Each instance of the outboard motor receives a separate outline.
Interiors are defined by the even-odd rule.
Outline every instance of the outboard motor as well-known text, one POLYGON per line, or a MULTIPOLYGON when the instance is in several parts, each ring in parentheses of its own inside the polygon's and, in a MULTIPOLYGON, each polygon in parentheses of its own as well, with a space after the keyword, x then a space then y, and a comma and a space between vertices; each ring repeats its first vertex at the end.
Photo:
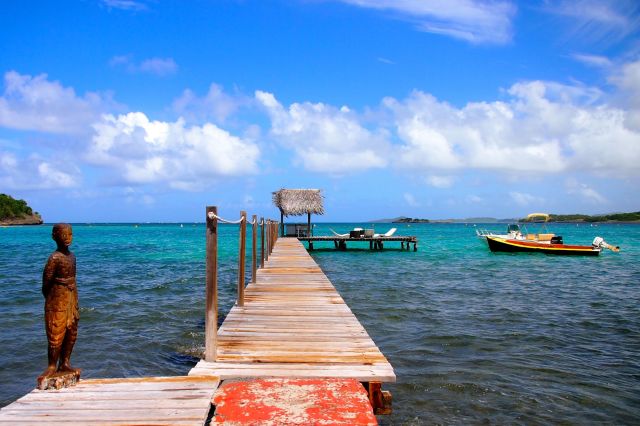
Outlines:
POLYGON ((601 237, 597 236, 598 237, 595 237, 592 243, 593 248, 594 247, 601 248, 605 248, 611 250, 615 252, 619 252, 620 250, 619 246, 613 246, 609 244, 601 237))
POLYGON ((550 243, 553 244, 563 244, 563 237, 561 236, 553 236, 552 238, 551 236, 550 243))

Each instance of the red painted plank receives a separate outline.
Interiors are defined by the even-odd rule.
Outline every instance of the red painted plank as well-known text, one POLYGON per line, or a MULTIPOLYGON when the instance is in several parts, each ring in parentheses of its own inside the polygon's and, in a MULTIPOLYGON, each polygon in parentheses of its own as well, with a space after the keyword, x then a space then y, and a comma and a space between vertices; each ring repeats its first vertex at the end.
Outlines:
POLYGON ((358 425, 378 425, 369 400, 367 392, 358 381, 351 379, 288 379, 276 378, 225 383, 217 390, 212 401, 217 408, 211 425, 331 425, 335 426, 358 425))

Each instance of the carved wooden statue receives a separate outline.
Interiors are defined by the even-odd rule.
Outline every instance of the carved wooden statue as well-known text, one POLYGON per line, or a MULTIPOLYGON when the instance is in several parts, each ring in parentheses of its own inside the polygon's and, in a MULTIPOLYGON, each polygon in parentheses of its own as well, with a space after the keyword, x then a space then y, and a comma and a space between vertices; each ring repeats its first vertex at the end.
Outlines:
POLYGON ((45 325, 48 342, 48 367, 38 379, 38 389, 57 388, 73 384, 79 379, 80 370, 72 367, 70 363, 71 354, 76 341, 79 317, 78 296, 76 284, 76 257, 69 249, 72 241, 72 227, 68 224, 60 223, 53 226, 52 237, 57 245, 57 250, 51 254, 44 268, 42 290, 45 300, 45 325))

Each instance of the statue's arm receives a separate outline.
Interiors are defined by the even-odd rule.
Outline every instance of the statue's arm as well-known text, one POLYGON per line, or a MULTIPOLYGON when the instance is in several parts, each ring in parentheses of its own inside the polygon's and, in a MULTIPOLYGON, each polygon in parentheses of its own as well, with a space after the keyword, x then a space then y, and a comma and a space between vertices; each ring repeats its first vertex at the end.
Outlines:
POLYGON ((42 288, 42 292, 45 298, 46 298, 53 284, 53 280, 55 272, 56 266, 55 256, 51 255, 48 260, 43 271, 42 288))

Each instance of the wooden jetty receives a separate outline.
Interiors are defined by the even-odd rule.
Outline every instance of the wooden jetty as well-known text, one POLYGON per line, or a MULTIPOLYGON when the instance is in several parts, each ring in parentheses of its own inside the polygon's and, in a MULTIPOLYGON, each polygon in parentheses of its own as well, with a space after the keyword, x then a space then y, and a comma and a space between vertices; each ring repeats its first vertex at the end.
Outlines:
POLYGON ((263 269, 257 269, 256 280, 245 289, 243 306, 237 305, 232 308, 217 334, 217 354, 214 360, 201 360, 188 375, 212 375, 225 379, 247 377, 354 378, 362 382, 395 382, 395 375, 393 369, 334 287, 297 238, 279 238, 263 269))
MULTIPOLYGON (((370 419, 362 424, 376 424, 371 414, 389 414, 391 410, 391 395, 381 389, 382 383, 396 381, 394 370, 334 287, 297 238, 278 238, 279 222, 252 218, 251 271, 250 285, 246 286, 245 267, 247 215, 241 211, 239 241, 237 301, 218 331, 217 264, 217 242, 218 224, 217 207, 207 207, 207 236, 205 338, 205 357, 186 376, 115 379, 81 379, 76 386, 54 391, 35 390, 0 410, 0 424, 110 424, 183 425, 222 424, 212 401, 224 401, 226 383, 242 380, 264 380, 283 379, 289 387, 301 380, 327 381, 328 389, 346 381, 351 381, 368 395, 369 403, 357 413, 352 415, 370 419), (260 228, 260 253, 258 257, 258 228, 260 228)), ((334 407, 342 401, 355 401, 357 392, 350 395, 333 395, 334 407)), ((254 411, 264 405, 265 401, 254 401, 254 411)), ((325 401, 310 406, 333 406, 325 401)), ((316 394, 326 394, 319 384, 316 394)), ((320 423, 330 417, 314 417, 320 423)), ((324 416, 316 408, 314 416, 324 416)), ((278 402, 280 408, 288 402, 278 402)), ((273 401, 272 393, 267 399, 273 401)))
POLYGON ((313 242, 333 242, 336 249, 343 250, 347 250, 347 243, 354 243, 369 242, 369 250, 383 250, 385 242, 401 242, 400 246, 402 250, 410 250, 410 244, 413 244, 413 250, 417 252, 417 245, 418 241, 416 236, 401 236, 379 237, 360 237, 338 236, 303 236, 297 237, 299 241, 308 242, 309 251, 314 249, 313 242))

